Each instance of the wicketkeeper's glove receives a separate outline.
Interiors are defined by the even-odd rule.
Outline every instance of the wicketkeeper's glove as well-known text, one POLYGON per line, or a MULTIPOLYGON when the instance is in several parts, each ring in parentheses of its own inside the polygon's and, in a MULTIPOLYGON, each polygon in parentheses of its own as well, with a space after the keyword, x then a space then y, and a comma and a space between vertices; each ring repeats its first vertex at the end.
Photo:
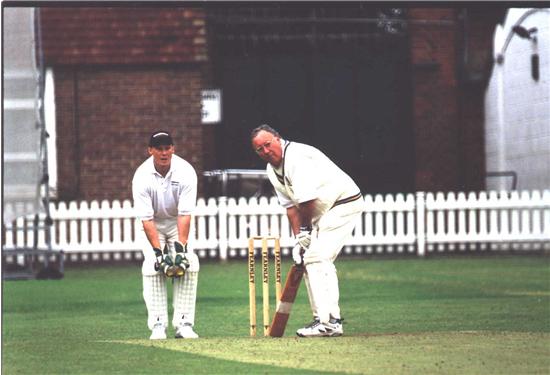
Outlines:
POLYGON ((164 265, 163 270, 164 274, 168 277, 174 277, 176 274, 176 268, 172 259, 170 255, 165 255, 163 263, 164 265))
POLYGON ((309 248, 311 241, 311 237, 312 227, 310 226, 301 226, 298 234, 296 234, 296 238, 297 242, 302 248, 306 250, 309 248))
POLYGON ((168 253, 168 247, 169 246, 165 245, 163 253, 158 248, 154 248, 156 258, 155 267, 156 271, 162 270, 163 273, 168 277, 173 277, 176 273, 176 269, 174 265, 174 262, 171 257, 168 253))
POLYGON ((182 277, 187 269, 188 269, 190 265, 188 260, 186 256, 187 250, 187 242, 185 245, 178 241, 174 241, 174 245, 176 253, 175 260, 175 271, 176 269, 175 277, 182 277))
POLYGON ((155 252, 156 261, 154 265, 154 267, 155 271, 159 271, 161 269, 161 265, 163 262, 163 256, 162 251, 158 248, 153 248, 154 254, 155 252))

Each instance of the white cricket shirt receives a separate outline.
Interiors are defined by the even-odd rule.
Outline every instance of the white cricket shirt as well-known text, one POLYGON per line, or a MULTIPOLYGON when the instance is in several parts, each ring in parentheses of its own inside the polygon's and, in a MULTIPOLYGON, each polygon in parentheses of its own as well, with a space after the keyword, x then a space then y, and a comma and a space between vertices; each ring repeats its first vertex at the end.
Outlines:
POLYGON ((197 177, 195 169, 184 159, 176 155, 172 155, 171 166, 165 177, 155 170, 152 156, 146 160, 137 168, 132 181, 132 190, 135 210, 138 218, 142 220, 152 220, 175 219, 179 215, 190 215, 195 208, 197 196, 197 177))
POLYGON ((283 153, 283 160, 278 169, 269 164, 266 169, 269 178, 275 189, 279 202, 283 207, 288 208, 310 200, 316 199, 316 209, 314 213, 313 222, 317 221, 323 213, 327 211, 336 204, 361 198, 360 189, 350 177, 324 154, 316 148, 302 143, 282 141, 283 153))

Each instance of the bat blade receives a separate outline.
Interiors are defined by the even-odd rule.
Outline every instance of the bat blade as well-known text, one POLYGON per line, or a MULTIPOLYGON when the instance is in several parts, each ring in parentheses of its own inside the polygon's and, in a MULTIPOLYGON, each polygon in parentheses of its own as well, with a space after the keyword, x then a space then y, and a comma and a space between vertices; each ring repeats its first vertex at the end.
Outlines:
POLYGON ((299 287, 304 273, 304 267, 302 266, 292 265, 286 279, 284 289, 281 296, 281 300, 273 319, 269 335, 272 337, 282 337, 287 324, 292 307, 298 292, 299 287))

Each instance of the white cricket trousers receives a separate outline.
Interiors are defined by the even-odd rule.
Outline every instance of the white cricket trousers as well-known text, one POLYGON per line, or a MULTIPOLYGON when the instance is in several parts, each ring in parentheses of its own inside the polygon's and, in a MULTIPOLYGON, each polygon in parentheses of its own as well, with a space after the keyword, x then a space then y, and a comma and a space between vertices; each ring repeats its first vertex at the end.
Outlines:
MULTIPOLYGON (((161 271, 155 271, 154 266, 156 259, 153 249, 145 234, 141 223, 138 219, 138 226, 137 235, 140 242, 144 258, 142 266, 143 290, 143 296, 148 312, 147 324, 150 330, 159 321, 166 329, 168 326, 168 311, 167 278, 161 271)), ((173 304, 174 312, 172 323, 174 328, 183 323, 194 325, 198 278, 200 266, 198 257, 188 245, 187 255, 190 265, 182 278, 173 278, 173 304)), ((178 239, 177 224, 176 220, 155 221, 162 251, 167 243, 170 254, 175 259, 174 241, 178 239)))
POLYGON ((363 198, 333 207, 322 216, 313 230, 311 245, 304 255, 304 263, 307 271, 304 276, 305 283, 313 315, 325 324, 331 318, 340 319, 339 294, 339 283, 334 262, 345 244, 352 234, 355 227, 359 220, 364 209, 364 203, 363 198))

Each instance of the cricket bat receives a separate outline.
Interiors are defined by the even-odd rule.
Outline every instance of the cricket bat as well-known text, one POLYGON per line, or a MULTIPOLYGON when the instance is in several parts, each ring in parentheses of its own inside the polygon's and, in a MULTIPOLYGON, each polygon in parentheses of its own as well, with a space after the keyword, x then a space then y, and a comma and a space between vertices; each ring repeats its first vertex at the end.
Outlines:
POLYGON ((280 302, 273 319, 269 335, 272 337, 282 337, 288 321, 291 309, 297 295, 298 291, 305 269, 303 265, 297 265, 293 264, 286 278, 284 289, 282 293, 280 302))

